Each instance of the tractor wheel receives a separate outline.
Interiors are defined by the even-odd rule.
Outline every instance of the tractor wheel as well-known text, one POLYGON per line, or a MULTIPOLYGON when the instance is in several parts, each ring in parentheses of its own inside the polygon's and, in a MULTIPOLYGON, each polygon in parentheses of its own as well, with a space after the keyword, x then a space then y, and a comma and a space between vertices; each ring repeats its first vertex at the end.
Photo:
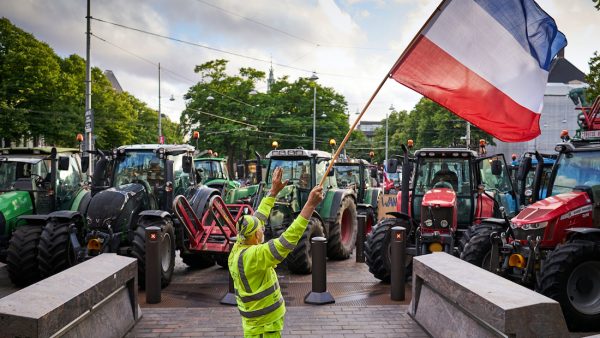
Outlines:
MULTIPOLYGON (((370 271, 376 278, 386 282, 390 282, 391 276, 391 248, 390 244, 391 236, 391 228, 395 226, 404 226, 407 230, 407 238, 410 231, 410 225, 404 221, 396 218, 385 218, 376 224, 372 231, 367 237, 364 248, 365 252, 365 259, 370 271)), ((406 277, 410 276, 412 258, 407 255, 405 263, 406 277)))
POLYGON ((228 262, 229 254, 227 253, 223 253, 219 254, 215 254, 214 257, 215 260, 218 265, 225 269, 228 269, 228 262))
POLYGON ((371 233, 373 227, 377 222, 376 216, 374 210, 371 208, 366 208, 361 214, 365 215, 366 217, 365 231, 365 235, 371 233))
POLYGON ((587 332, 600 330, 600 243, 586 240, 574 240, 558 247, 548 256, 541 270, 538 287, 538 291, 560 303, 564 317, 570 330, 587 332))
POLYGON ((32 226, 27 225, 19 227, 14 231, 10 240, 7 255, 7 266, 10 279, 17 287, 24 287, 34 283, 40 280, 37 256, 38 254, 38 245, 42 230, 40 226, 32 226))
POLYGON ((344 197, 341 203, 334 223, 330 224, 327 242, 327 256, 331 259, 341 260, 349 258, 355 245, 357 233, 357 213, 355 201, 350 197, 344 197))
POLYGON ((145 288, 145 264, 146 260, 145 243, 145 228, 152 226, 156 226, 162 229, 163 238, 160 245, 161 251, 159 255, 161 263, 161 287, 166 287, 170 283, 174 269, 175 259, 175 238, 173 225, 171 219, 162 219, 152 218, 154 219, 142 220, 135 231, 132 248, 132 256, 138 260, 138 283, 141 288, 145 288))
POLYGON ((483 222, 480 224, 471 226, 462 236, 459 242, 459 254, 461 259, 473 264, 486 270, 491 271, 490 262, 492 244, 490 240, 490 235, 495 232, 501 232, 505 230, 505 228, 497 223, 483 222))
POLYGON ((286 261, 288 268, 292 273, 301 274, 307 274, 312 272, 312 260, 311 239, 314 237, 323 237, 324 235, 322 223, 317 217, 311 217, 307 226, 307 228, 300 239, 295 249, 287 256, 286 261))
POLYGON ((214 258, 210 255, 205 253, 190 253, 186 254, 181 252, 180 255, 184 263, 193 269, 202 269, 214 266, 215 262, 214 258))
POLYGON ((71 267, 76 264, 76 256, 74 252, 70 238, 69 229, 70 221, 64 222, 57 220, 50 220, 45 226, 42 231, 40 241, 38 247, 38 263, 40 271, 40 275, 44 278, 53 275, 71 267))

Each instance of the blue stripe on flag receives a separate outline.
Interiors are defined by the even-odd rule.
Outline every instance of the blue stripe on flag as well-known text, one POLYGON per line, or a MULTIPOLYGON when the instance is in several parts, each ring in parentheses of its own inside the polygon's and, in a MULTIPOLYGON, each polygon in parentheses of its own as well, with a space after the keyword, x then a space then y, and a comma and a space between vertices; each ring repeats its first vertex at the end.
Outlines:
POLYGON ((548 71, 552 60, 561 49, 567 45, 566 37, 558 29, 554 19, 546 13, 532 0, 476 0, 474 1, 499 22, 523 47, 527 51, 537 60, 541 68, 548 71))

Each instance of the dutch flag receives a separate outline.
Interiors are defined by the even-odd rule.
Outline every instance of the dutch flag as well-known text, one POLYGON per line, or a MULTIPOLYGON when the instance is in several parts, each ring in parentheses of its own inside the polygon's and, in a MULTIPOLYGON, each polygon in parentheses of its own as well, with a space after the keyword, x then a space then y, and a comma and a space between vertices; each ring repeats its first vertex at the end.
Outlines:
POLYGON ((441 4, 392 69, 390 77, 445 107, 459 116, 502 141, 515 142, 531 140, 540 134, 539 121, 550 64, 555 55, 566 45, 566 38, 557 28, 555 21, 532 0, 446 0, 441 4))

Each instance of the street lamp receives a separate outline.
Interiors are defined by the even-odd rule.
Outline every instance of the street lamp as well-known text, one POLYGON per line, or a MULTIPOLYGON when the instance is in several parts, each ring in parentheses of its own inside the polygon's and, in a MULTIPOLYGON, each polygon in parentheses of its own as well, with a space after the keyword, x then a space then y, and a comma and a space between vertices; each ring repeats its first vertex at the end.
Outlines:
POLYGON ((161 70, 160 63, 158 63, 158 143, 161 144, 163 143, 162 131, 161 120, 161 79, 160 74, 161 76, 161 70))
POLYGON ((316 74, 316 72, 313 72, 312 76, 308 79, 313 82, 313 145, 312 149, 315 150, 316 148, 316 85, 315 81, 319 79, 316 74))
MULTIPOLYGON (((386 169, 387 171, 388 161, 388 124, 389 116, 387 112, 386 113, 386 118, 385 137, 385 163, 386 169)), ((389 109, 392 113, 395 109, 393 105, 393 103, 389 108, 389 109)))

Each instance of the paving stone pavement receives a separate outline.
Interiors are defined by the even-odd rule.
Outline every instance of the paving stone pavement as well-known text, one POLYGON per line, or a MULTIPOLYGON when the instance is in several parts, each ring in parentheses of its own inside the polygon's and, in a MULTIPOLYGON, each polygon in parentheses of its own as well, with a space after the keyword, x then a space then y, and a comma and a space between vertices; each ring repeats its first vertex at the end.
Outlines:
MULTIPOLYGON (((406 313, 407 305, 391 305, 356 307, 328 306, 307 306, 289 307, 286 317, 283 337, 293 338, 306 337, 326 337, 330 338, 341 337, 429 337, 406 313)), ((143 317, 134 328, 126 337, 130 338, 137 337, 243 337, 240 316, 235 307, 213 307, 209 308, 142 308, 143 317)))

